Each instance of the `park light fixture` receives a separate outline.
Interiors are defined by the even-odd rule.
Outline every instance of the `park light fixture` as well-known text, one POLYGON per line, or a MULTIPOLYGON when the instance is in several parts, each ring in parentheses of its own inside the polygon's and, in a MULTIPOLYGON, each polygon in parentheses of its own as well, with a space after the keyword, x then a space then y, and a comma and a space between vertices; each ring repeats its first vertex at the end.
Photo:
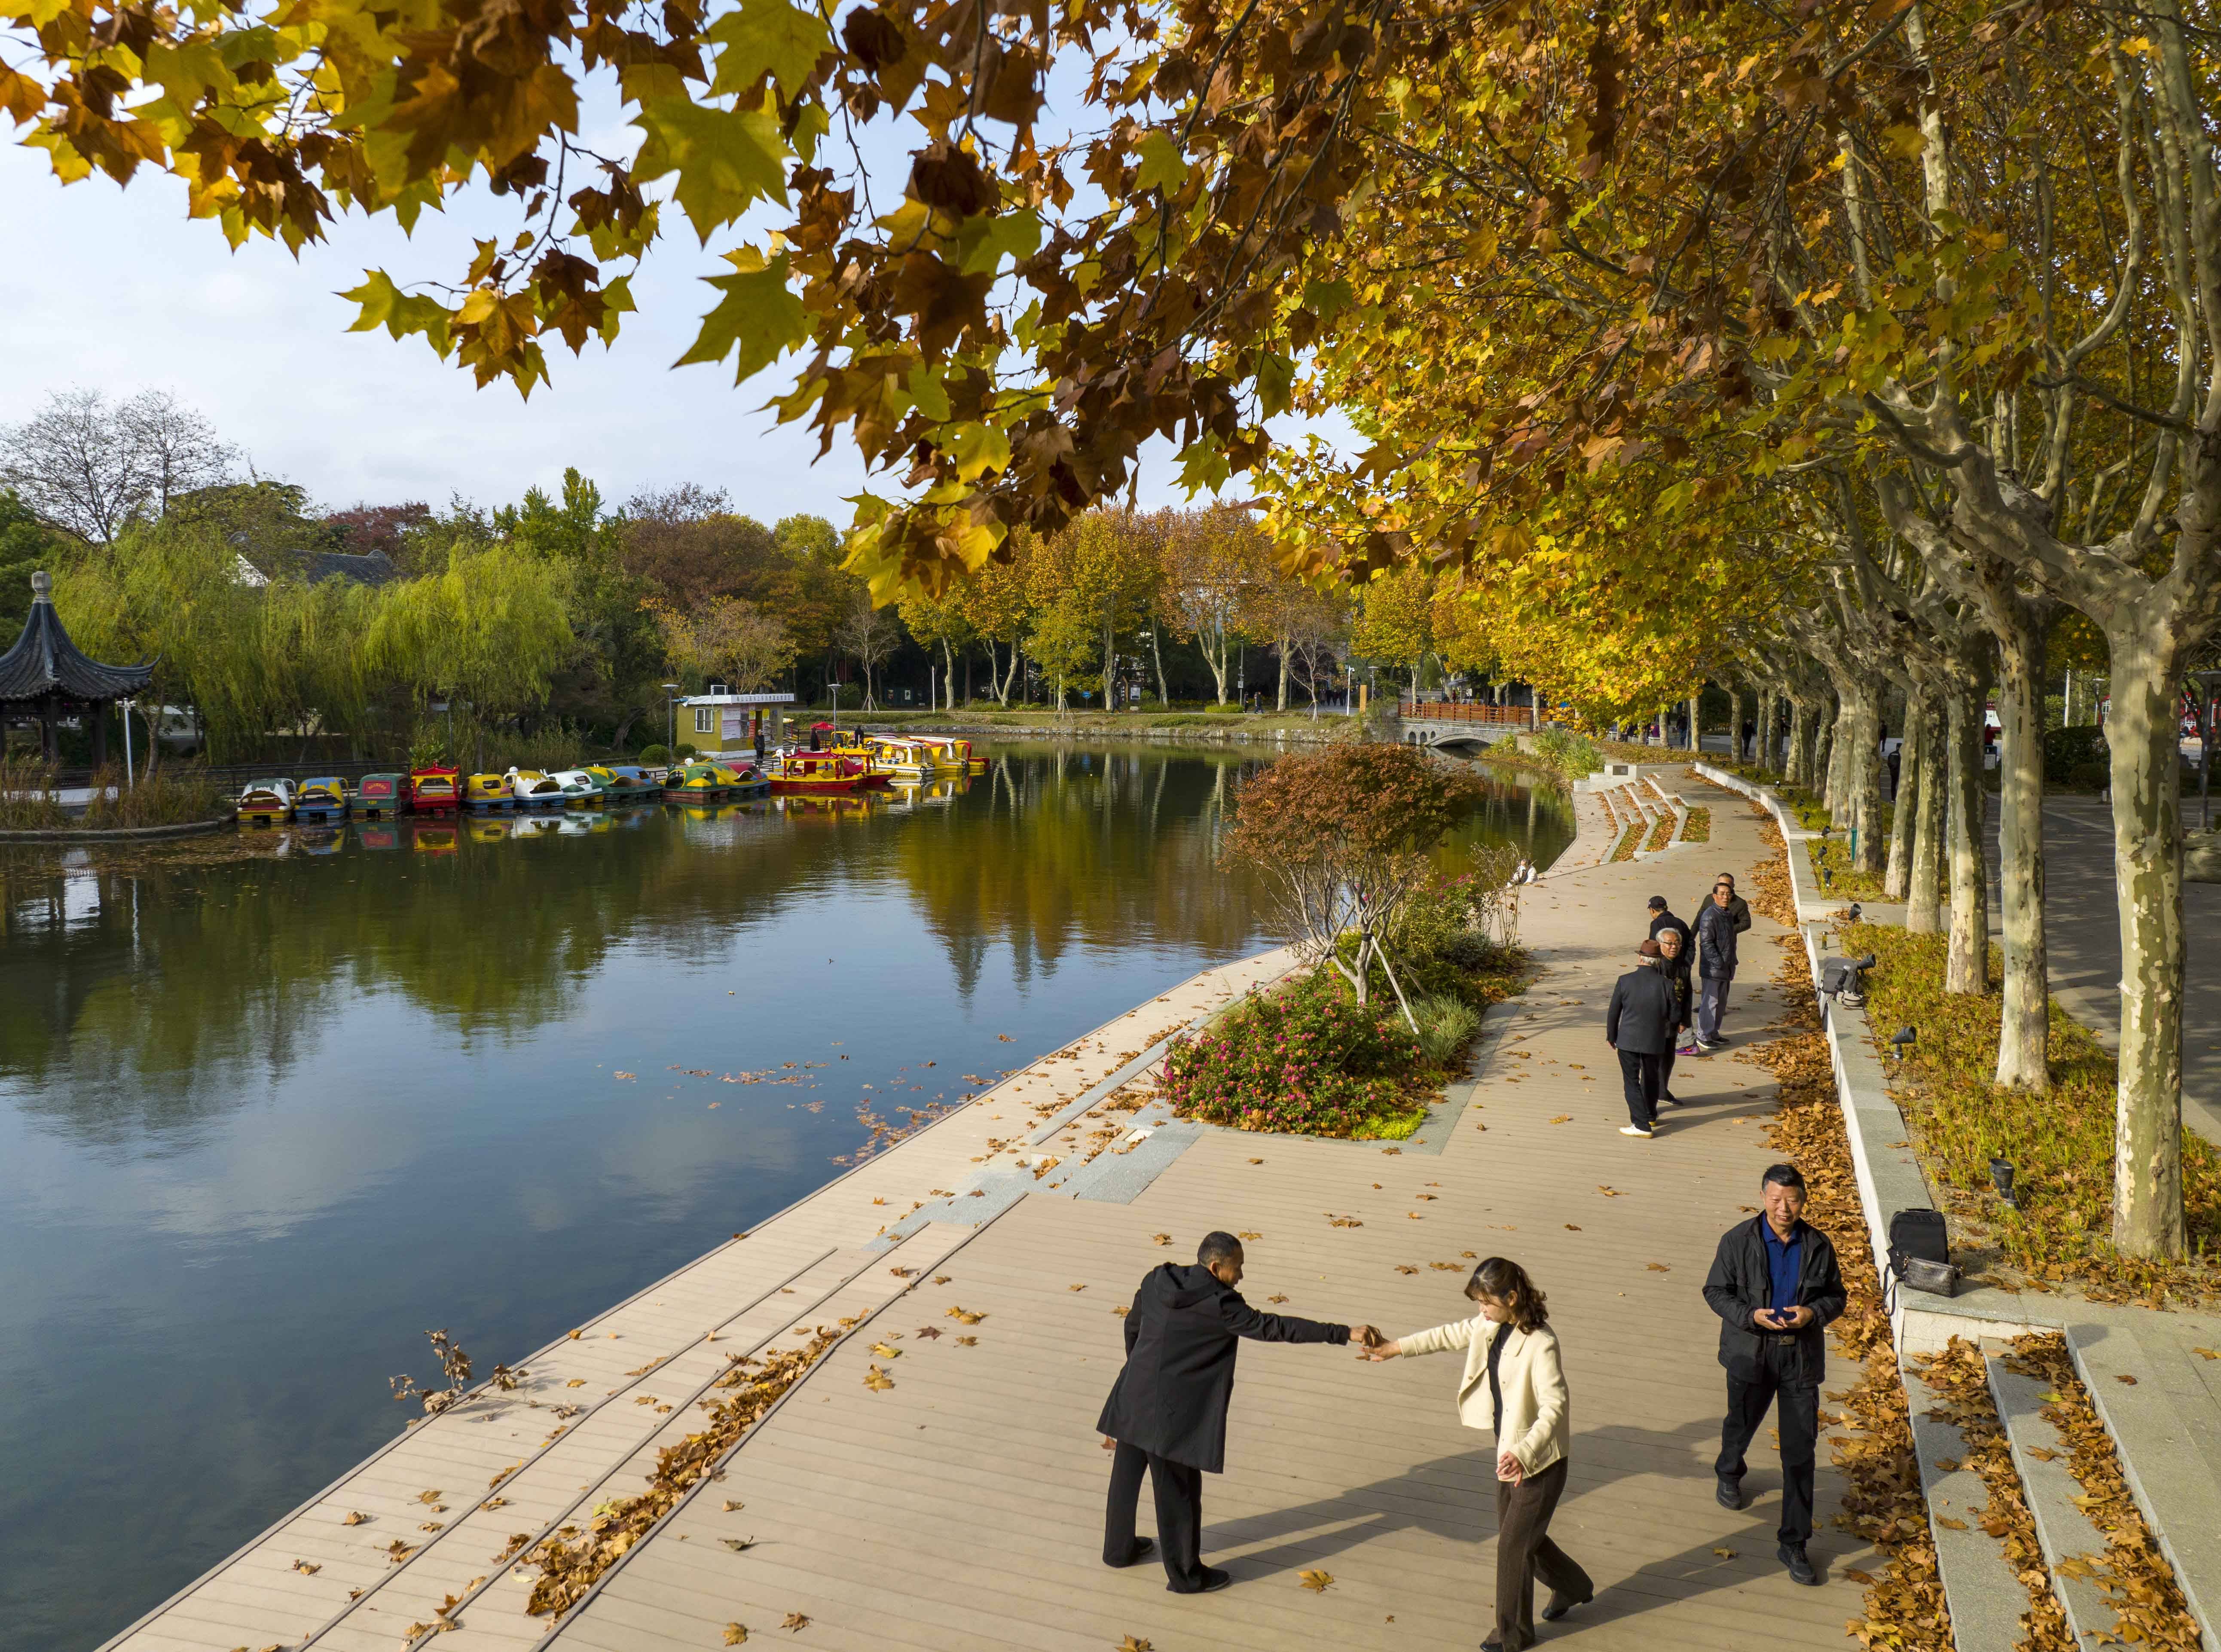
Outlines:
POLYGON ((1833 874, 1831 868, 1823 867, 1822 872, 1824 885, 1831 892, 1833 874))
POLYGON ((2018 1202, 2015 1192, 2015 1167, 2010 1161, 1993 1156, 1989 1161, 1989 1169, 1993 1186, 2004 1203, 2018 1210, 2018 1202))
POLYGON ((1911 1024, 1906 1024, 1888 1041, 1900 1065, 1909 1049, 1917 1041, 1917 1031, 1911 1024))
POLYGON ((666 690, 669 725, 668 748, 675 748, 676 742, 675 706, 679 691, 682 688, 681 683, 667 682, 660 685, 666 690))
POLYGON ((1862 910, 1861 904, 1855 903, 1849 907, 1847 920, 1849 923, 1855 923, 1859 922, 1862 910))

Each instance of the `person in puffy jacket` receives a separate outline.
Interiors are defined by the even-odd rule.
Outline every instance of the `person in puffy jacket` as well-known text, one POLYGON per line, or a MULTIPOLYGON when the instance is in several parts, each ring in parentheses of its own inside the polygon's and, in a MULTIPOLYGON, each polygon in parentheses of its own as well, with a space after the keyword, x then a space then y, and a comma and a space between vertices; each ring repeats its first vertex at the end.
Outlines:
POLYGON ((1724 874, 1715 885, 1711 899, 1699 910, 1694 926, 1697 952, 1695 973, 1700 987, 1696 1021, 1696 1048, 1702 1054, 1725 1044, 1719 1028, 1737 964, 1737 936, 1749 924, 1746 907, 1741 923, 1737 922, 1732 879, 1724 874))
POLYGON ((1096 1424, 1114 1455, 1106 1513, 1104 1564, 1121 1568, 1146 1558, 1154 1546, 1134 1532, 1143 1468, 1149 1473, 1168 1591, 1186 1594, 1226 1587, 1231 1574, 1201 1563, 1201 1474, 1223 1472, 1225 1432, 1239 1341, 1370 1345, 1380 1341, 1376 1330, 1261 1312, 1248 1305, 1236 1291, 1245 1267, 1243 1248, 1234 1235, 1215 1230, 1201 1241, 1195 1266, 1164 1263, 1144 1277, 1123 1324, 1127 1358, 1096 1424))

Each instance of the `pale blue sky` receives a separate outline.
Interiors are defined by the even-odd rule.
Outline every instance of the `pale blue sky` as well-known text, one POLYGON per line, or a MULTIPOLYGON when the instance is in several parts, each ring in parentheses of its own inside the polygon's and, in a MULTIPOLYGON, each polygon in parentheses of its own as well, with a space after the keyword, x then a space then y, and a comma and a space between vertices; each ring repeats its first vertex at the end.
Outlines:
MULTIPOLYGON (((183 185, 151 170, 122 191, 101 177, 65 188, 54 182, 43 153, 0 141, 0 216, 23 255, 10 260, 8 373, 0 376, 0 423, 27 417, 51 390, 78 383, 124 396, 147 385, 168 389, 205 415, 267 475, 301 484, 323 506, 418 499, 441 505, 453 492, 492 504, 557 482, 568 464, 595 478, 613 504, 638 491, 691 480, 728 490, 736 507, 766 521, 803 510, 847 522, 846 498, 866 483, 860 463, 841 443, 814 465, 815 438, 757 410, 782 383, 775 370, 736 392, 726 368, 669 366, 687 347, 710 293, 696 278, 722 268, 678 219, 633 284, 641 309, 610 352, 594 343, 581 359, 551 347, 552 382, 523 401, 506 385, 475 391, 470 375, 437 360, 420 341, 346 332, 355 307, 335 296, 380 265, 401 282, 460 274, 471 236, 514 233, 513 205, 479 194, 447 217, 429 215, 412 241, 391 225, 346 220, 298 260, 260 238, 232 253, 214 222, 187 220, 183 185)), ((1144 504, 1181 502, 1172 465, 1158 452, 1141 479, 1144 504)))

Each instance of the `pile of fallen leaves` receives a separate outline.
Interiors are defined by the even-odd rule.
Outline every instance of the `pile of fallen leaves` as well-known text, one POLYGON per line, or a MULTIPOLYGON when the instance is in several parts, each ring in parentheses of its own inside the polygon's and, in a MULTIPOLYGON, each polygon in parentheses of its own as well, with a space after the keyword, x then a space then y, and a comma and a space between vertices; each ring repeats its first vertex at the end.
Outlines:
MULTIPOLYGON (((2011 1368, 2049 1385, 2043 1413, 2070 1449, 2070 1470, 2084 1491, 2076 1502, 2109 1541, 2104 1561, 2090 1565, 2089 1576, 2103 1588, 2119 1618, 2112 1633, 2118 1641, 2189 1651, 2204 1644, 2174 1574, 2126 1487, 2118 1453, 2074 1367, 2062 1335, 2051 1333, 2016 1337, 2007 1362, 2011 1368)), ((2060 1563, 2062 1571, 2077 1562, 2071 1556, 2060 1563)))
POLYGON ((1681 842, 1685 844, 1705 843, 1710 842, 1711 812, 1709 808, 1693 807, 1687 810, 1681 842))
POLYGON ((2095 1301, 2140 1300, 2151 1306, 2210 1299, 2221 1286, 2221 1151, 2191 1130, 2182 1132, 2184 1213, 2192 1255, 2178 1262, 2124 1255, 2112 1246, 2117 1073, 2115 1056, 2054 1004, 2045 1050, 2052 1085, 2039 1105, 1993 1083, 2001 1008, 1999 994, 1947 993, 1943 989, 1947 938, 1880 924, 1844 928, 1842 946, 1848 954, 1874 954, 1880 961, 1865 977, 1869 1023, 1879 1037, 1910 1024, 1918 1036, 1889 1073, 1889 1091, 1905 1117, 1926 1171, 1941 1192, 1958 1248, 1993 1253, 2017 1277, 1984 1276, 1981 1283, 2052 1289, 2068 1283, 2095 1301), (2015 1165, 2017 1205, 2008 1205, 1995 1193, 1989 1169, 1993 1157, 2015 1165))
MULTIPOLYGON (((1803 1172, 1808 1189, 1805 1220, 1828 1233, 1837 1252, 1847 1294, 1847 1310, 1830 1329, 1836 1352, 1861 1367, 1858 1380, 1849 1390, 1829 1392, 1828 1399, 1842 1405, 1848 1430, 1830 1439, 1831 1461, 1846 1480, 1836 1524, 1881 1550, 1888 1561, 1879 1577, 1855 1571, 1849 1575, 1867 1586, 1862 1614, 1845 1627, 1863 1645, 1920 1652, 1953 1652, 1954 1644, 1911 1439, 1908 1411, 1871 1248, 1805 950, 1793 936, 1783 938, 1783 965, 1774 979, 1788 1002, 1780 1036, 1747 1048, 1739 1057, 1771 1073, 1780 1087, 1779 1110, 1766 1123, 1770 1143, 1803 1172)), ((1768 825, 1776 853, 1772 867, 1779 879, 1780 838, 1768 825)), ((1767 867, 1753 873, 1762 890, 1767 867)))
POLYGON ((1751 812, 1761 819, 1761 837, 1767 850, 1767 857, 1750 869, 1751 892, 1745 897, 1753 909, 1786 928, 1795 929, 1798 920, 1784 839, 1769 810, 1754 804, 1751 812))
POLYGON ((856 1322, 850 1318, 832 1328, 818 1326, 803 1346, 740 1360, 716 1383, 726 1397, 705 1402, 708 1426, 660 1452, 645 1492, 597 1505, 587 1528, 567 1524, 521 1557, 541 1569, 525 1606, 528 1614, 561 1614, 579 1600, 604 1571, 645 1536, 697 1482, 856 1322))
POLYGON ((1672 839, 1675 823, 1674 815, 1668 810, 1661 812, 1649 838, 1643 847, 1649 851, 1663 850, 1672 839))
POLYGON ((1643 817, 1636 812, 1631 823, 1627 826, 1611 858, 1615 862, 1631 860, 1641 843, 1645 824, 1643 817))
MULTIPOLYGON (((2029 1652, 2068 1652, 2076 1645, 2056 1595, 1989 1383, 1986 1360, 1980 1348, 1954 1336, 1944 1351, 1918 1361, 1924 1380, 1939 1400, 1934 1415, 1956 1427, 1961 1436, 1964 1465, 1982 1480, 1990 1495, 1974 1517, 1999 1543, 2005 1560, 2029 1597, 2030 1611, 2023 1616, 2021 1648, 2029 1652)), ((1964 1524, 1956 1516, 1938 1513, 1936 1523, 1961 1530, 1964 1524)), ((1937 1465, 1948 1472, 1961 1464, 1945 1458, 1937 1465)))

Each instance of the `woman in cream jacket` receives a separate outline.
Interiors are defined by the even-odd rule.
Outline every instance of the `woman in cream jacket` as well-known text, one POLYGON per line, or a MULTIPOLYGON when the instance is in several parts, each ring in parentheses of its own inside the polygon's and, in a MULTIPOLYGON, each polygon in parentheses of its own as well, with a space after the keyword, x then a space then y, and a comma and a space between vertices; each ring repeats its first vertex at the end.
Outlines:
POLYGON ((1538 1576, 1553 1592, 1542 1617, 1554 1621, 1593 1597, 1590 1577, 1548 1535, 1549 1523, 1566 1482, 1570 1403, 1555 1335, 1547 1323, 1546 1299, 1517 1263, 1494 1256, 1480 1263, 1465 1289, 1477 1316, 1380 1344, 1365 1355, 1376 1360, 1463 1349, 1466 1356, 1456 1399, 1461 1419, 1467 1427, 1492 1430, 1496 1442, 1498 1544, 1495 1629, 1481 1652, 1517 1652, 1535 1643, 1533 1583, 1538 1576))

